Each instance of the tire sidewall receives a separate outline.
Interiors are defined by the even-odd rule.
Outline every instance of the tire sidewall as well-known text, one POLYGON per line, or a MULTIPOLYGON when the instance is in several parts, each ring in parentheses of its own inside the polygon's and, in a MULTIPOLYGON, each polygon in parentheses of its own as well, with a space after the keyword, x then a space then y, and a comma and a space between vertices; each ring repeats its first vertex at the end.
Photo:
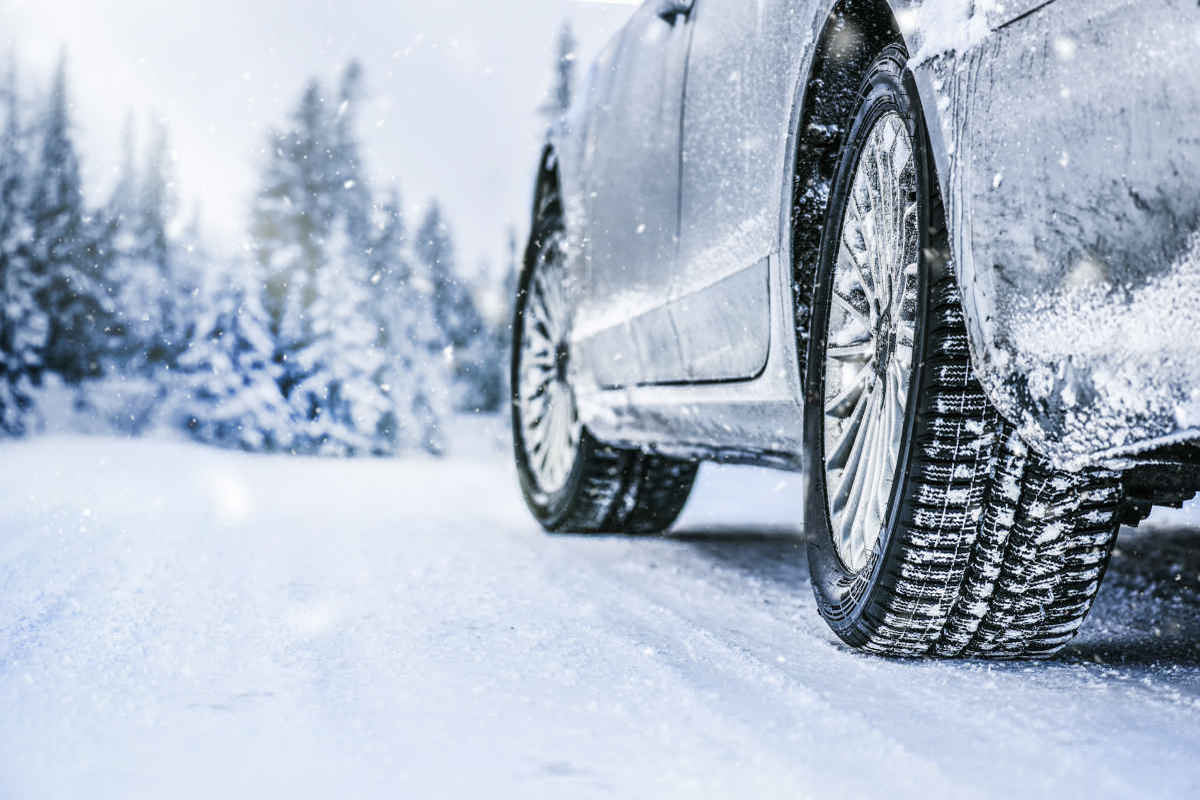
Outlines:
POLYGON ((819 609, 835 633, 855 647, 866 643, 866 634, 858 630, 865 616, 870 615, 874 591, 884 573, 896 571, 899 521, 905 517, 915 423, 926 358, 926 325, 931 271, 928 257, 930 213, 932 202, 931 169, 927 139, 915 85, 904 67, 905 57, 900 48, 890 48, 873 64, 859 94, 860 100, 844 141, 832 188, 820 251, 812 306, 805 387, 805 443, 807 486, 805 514, 810 572, 819 609), (919 197, 920 264, 913 369, 900 452, 885 524, 867 564, 856 573, 847 569, 836 551, 828 507, 824 465, 824 371, 833 272, 840 246, 843 219, 859 160, 871 131, 878 119, 890 110, 900 114, 912 142, 919 197))

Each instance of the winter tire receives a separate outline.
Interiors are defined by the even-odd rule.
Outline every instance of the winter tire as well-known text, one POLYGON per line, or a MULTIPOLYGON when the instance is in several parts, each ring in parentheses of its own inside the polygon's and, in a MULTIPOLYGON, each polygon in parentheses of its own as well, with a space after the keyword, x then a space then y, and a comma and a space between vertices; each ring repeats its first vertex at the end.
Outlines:
POLYGON ((594 439, 579 421, 569 370, 568 305, 563 276, 566 241, 561 202, 553 179, 546 179, 539 187, 537 209, 519 286, 513 329, 512 368, 512 429, 516 464, 522 492, 530 510, 545 529, 556 532, 603 533, 658 533, 668 529, 681 512, 689 496, 698 468, 697 464, 609 446, 594 439))
POLYGON ((1121 494, 1119 476, 1105 471, 1064 472, 1030 449, 992 407, 975 375, 923 123, 902 48, 892 45, 870 67, 845 134, 831 193, 817 273, 807 360, 805 434, 810 479, 805 514, 811 576, 820 612, 839 638, 857 648, 889 655, 1028 657, 1052 655, 1076 634, 1096 595, 1116 535, 1121 494))

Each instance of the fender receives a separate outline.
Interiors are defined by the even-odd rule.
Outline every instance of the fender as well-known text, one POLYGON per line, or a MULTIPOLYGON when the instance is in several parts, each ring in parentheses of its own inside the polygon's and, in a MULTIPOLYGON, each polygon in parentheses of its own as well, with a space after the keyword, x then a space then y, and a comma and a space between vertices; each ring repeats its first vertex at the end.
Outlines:
POLYGON ((1140 453, 1200 436, 1200 194, 1200 144, 1192 111, 1200 106, 1200 84, 1193 69, 1200 51, 1200 9, 1179 0, 1056 0, 974 36, 960 37, 960 47, 951 53, 922 41, 919 27, 910 46, 947 211, 953 252, 967 316, 974 364, 990 399, 1030 444, 1063 469, 1098 464, 1121 468, 1140 453))

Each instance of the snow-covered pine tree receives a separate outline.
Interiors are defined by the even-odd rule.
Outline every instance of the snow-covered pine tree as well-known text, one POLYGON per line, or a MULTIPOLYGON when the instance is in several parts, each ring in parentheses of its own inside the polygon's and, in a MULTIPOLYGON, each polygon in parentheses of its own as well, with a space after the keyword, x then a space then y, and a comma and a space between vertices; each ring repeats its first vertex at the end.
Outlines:
POLYGON ((117 180, 109 199, 108 209, 110 220, 120 223, 132 231, 137 212, 137 196, 138 188, 135 117, 132 111, 127 111, 123 122, 121 134, 121 159, 118 169, 117 180))
MULTIPOLYGON (((190 218, 174 241, 175 253, 172 262, 172 282, 174 286, 172 301, 176 320, 170 331, 175 339, 176 360, 190 347, 193 340, 198 334, 197 327, 206 299, 207 276, 215 259, 206 245, 207 239, 203 228, 200 208, 198 204, 192 210, 190 218)), ((256 282, 257 291, 261 294, 262 284, 256 268, 253 272, 256 282)), ((261 297, 256 301, 261 305, 261 297)))
POLYGON ((193 244, 174 230, 177 206, 165 127, 156 123, 152 128, 151 144, 139 168, 132 115, 128 115, 123 132, 121 161, 116 185, 102 213, 96 213, 94 227, 101 230, 107 250, 104 272, 97 276, 112 312, 106 316, 105 341, 101 355, 103 380, 81 385, 77 405, 106 420, 117 430, 135 435, 154 423, 174 385, 173 373, 196 318, 191 306, 201 270, 188 248, 193 244))
POLYGON ((379 328, 378 346, 385 356, 380 381, 390 400, 390 411, 383 421, 380 435, 398 450, 416 446, 434 454, 441 454, 445 449, 443 425, 449 411, 451 377, 446 360, 442 354, 442 337, 433 312, 432 282, 420 263, 411 258, 406 237, 401 200, 394 188, 388 199, 379 209, 369 259, 372 316, 379 328))
POLYGON ((569 21, 564 21, 559 31, 555 44, 554 70, 551 88, 547 99, 539 110, 552 123, 561 117, 569 108, 573 95, 576 58, 577 40, 569 21))
POLYGON ((358 114, 364 92, 362 67, 357 61, 350 61, 343 71, 339 87, 338 105, 333 115, 331 138, 332 185, 339 213, 345 214, 348 234, 353 242, 366 244, 371 238, 372 197, 362 160, 357 128, 358 114))
POLYGON ((33 387, 40 380, 44 346, 49 327, 48 318, 36 299, 39 282, 30 259, 33 231, 29 216, 29 169, 27 153, 27 139, 21 120, 15 61, 10 61, 3 90, 4 125, 0 138, 0 432, 21 436, 34 424, 33 387))
POLYGON ((434 316, 442 336, 441 347, 453 369, 456 396, 453 405, 458 411, 480 411, 485 401, 483 383, 487 379, 479 364, 480 338, 487 338, 488 331, 474 298, 471 285, 458 271, 453 239, 438 202, 434 199, 428 208, 417 233, 414 249, 416 259, 431 278, 434 316))
POLYGON ((482 327, 470 346, 468 354, 471 367, 471 384, 474 395, 470 409, 476 413, 492 414, 500 411, 504 402, 506 381, 504 376, 507 368, 507 342, 497 335, 497 328, 504 324, 501 317, 507 310, 499 293, 502 289, 497 283, 494 269, 489 261, 483 259, 477 268, 474 278, 467 287, 479 310, 482 327))
POLYGON ((392 406, 378 379, 385 360, 377 345, 378 327, 371 317, 365 255, 349 236, 347 219, 337 220, 328 248, 330 261, 318 268, 312 302, 306 315, 306 344, 295 352, 291 367, 300 376, 287 397, 294 414, 302 421, 294 449, 329 455, 379 454, 388 451, 378 435, 392 406))
POLYGON ((511 394, 510 377, 510 368, 512 352, 513 325, 520 270, 520 252, 518 235, 515 227, 510 226, 508 230, 505 264, 500 285, 500 301, 499 314, 494 324, 494 343, 495 352, 500 362, 500 406, 497 410, 502 411, 507 420, 511 394))
POLYGON ((106 220, 109 226, 108 238, 112 252, 112 266, 106 278, 106 292, 113 302, 113 311, 108 324, 109 344, 107 352, 112 372, 145 374, 149 368, 147 352, 161 325, 158 300, 165 288, 156 267, 147 261, 139 236, 141 210, 140 185, 137 164, 134 118, 131 112, 126 117, 122 134, 122 157, 117 180, 106 210, 106 220))
POLYGON ((254 451, 285 449, 291 446, 294 423, 288 403, 280 392, 278 379, 281 368, 275 361, 275 344, 270 332, 270 321, 262 305, 262 282, 257 276, 259 266, 255 263, 238 265, 211 273, 197 305, 200 310, 194 321, 195 334, 188 349, 178 357, 177 378, 180 384, 175 412, 184 428, 199 441, 254 451))
POLYGON ((267 153, 268 160, 252 214, 251 232, 256 254, 266 282, 264 302, 278 350, 276 357, 283 369, 280 380, 283 393, 289 396, 294 385, 305 377, 296 364, 295 355, 310 344, 308 316, 316 297, 318 271, 328 261, 326 246, 333 230, 337 207, 329 116, 319 83, 314 80, 307 85, 286 131, 271 133, 267 153))
POLYGON ((105 288, 109 252, 104 235, 106 226, 89 216, 84 207, 78 158, 72 139, 67 97, 65 58, 59 62, 40 126, 40 152, 34 172, 30 215, 33 232, 31 258, 38 286, 37 296, 39 309, 50 320, 44 366, 71 384, 100 374, 107 344, 105 331, 113 306, 105 288))
POLYGON ((521 262, 519 239, 516 228, 510 225, 508 230, 505 267, 502 282, 502 297, 505 303, 505 309, 502 319, 505 337, 510 338, 517 296, 517 290, 520 278, 521 262))
POLYGON ((520 263, 520 256, 518 235, 515 227, 510 226, 508 230, 505 260, 499 287, 499 296, 496 316, 492 321, 492 352, 498 363, 497 408, 506 422, 510 419, 512 336, 520 263))
POLYGON ((178 272, 180 243, 171 230, 178 212, 178 203, 172 171, 168 131, 160 120, 151 124, 150 144, 140 176, 135 233, 137 250, 135 254, 146 269, 145 281, 157 288, 157 297, 147 306, 143 317, 151 320, 144 330, 144 356, 149 373, 154 373, 171 370, 185 343, 185 322, 180 313, 180 296, 186 293, 186 282, 178 272))

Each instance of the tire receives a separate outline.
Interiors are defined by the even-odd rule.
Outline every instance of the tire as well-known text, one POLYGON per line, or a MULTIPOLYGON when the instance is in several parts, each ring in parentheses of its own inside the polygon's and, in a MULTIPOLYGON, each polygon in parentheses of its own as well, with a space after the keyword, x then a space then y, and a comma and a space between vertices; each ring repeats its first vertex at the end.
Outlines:
MULTIPOLYGON (((946 227, 916 93, 905 73, 904 49, 891 45, 869 69, 847 131, 831 193, 816 279, 806 375, 806 447, 810 480, 805 511, 810 570, 819 611, 838 637, 853 647, 893 656, 1038 657, 1054 654, 1076 634, 1094 600, 1116 536, 1121 495, 1119 475, 1104 471, 1063 472, 1028 448, 987 399, 972 366, 963 313, 947 243, 946 227), (831 328, 854 315, 835 307, 834 282, 859 259, 839 255, 859 170, 872 170, 866 159, 876 127, 898 119, 911 144, 915 194, 916 268, 887 274, 915 275, 910 378, 900 421, 875 438, 855 409, 848 424, 840 420, 846 406, 827 402, 826 390, 842 386, 842 373, 830 378, 846 348, 829 348, 831 328), (871 452, 857 441, 900 442, 893 450, 895 469, 889 485, 876 478, 881 515, 861 514, 844 498, 866 497, 866 491, 844 490, 853 466, 846 449, 871 452), (844 521, 863 520, 856 532, 870 549, 856 551, 844 521), (864 553, 865 563, 848 565, 845 553, 864 553), (827 427, 837 446, 827 455, 827 427)), ((883 322, 871 335, 872 359, 906 357, 899 333, 889 336, 883 322)), ((902 190, 907 171, 889 160, 886 172, 902 190)), ((877 282, 892 295, 913 285, 906 279, 877 282)), ((873 204, 852 206, 862 230, 866 213, 882 217, 873 204)), ((909 238, 903 234, 894 251, 908 253, 909 238)), ((901 212, 898 234, 907 231, 908 213, 901 212)), ((885 457, 873 474, 885 476, 889 462, 885 457)))
POLYGON ((549 307, 538 297, 555 275, 550 262, 565 236, 561 201, 554 180, 546 180, 539 188, 539 201, 516 297, 511 368, 511 396, 514 455, 521 489, 528 508, 545 530, 552 532, 638 534, 660 533, 668 529, 679 516, 692 490, 699 464, 610 446, 595 439, 578 421, 566 366, 553 366, 555 386, 546 389, 546 359, 557 365, 569 358, 565 343, 565 327, 548 340, 554 342, 553 357, 542 350, 541 373, 532 379, 534 358, 524 350, 525 337, 540 336, 547 326, 527 325, 532 314, 549 307), (563 456, 560 474, 548 476, 538 468, 538 442, 529 443, 530 396, 555 390, 578 428, 569 457, 563 456), (544 386, 538 391, 521 393, 532 384, 544 386), (546 273, 539 282, 539 270, 546 273))

